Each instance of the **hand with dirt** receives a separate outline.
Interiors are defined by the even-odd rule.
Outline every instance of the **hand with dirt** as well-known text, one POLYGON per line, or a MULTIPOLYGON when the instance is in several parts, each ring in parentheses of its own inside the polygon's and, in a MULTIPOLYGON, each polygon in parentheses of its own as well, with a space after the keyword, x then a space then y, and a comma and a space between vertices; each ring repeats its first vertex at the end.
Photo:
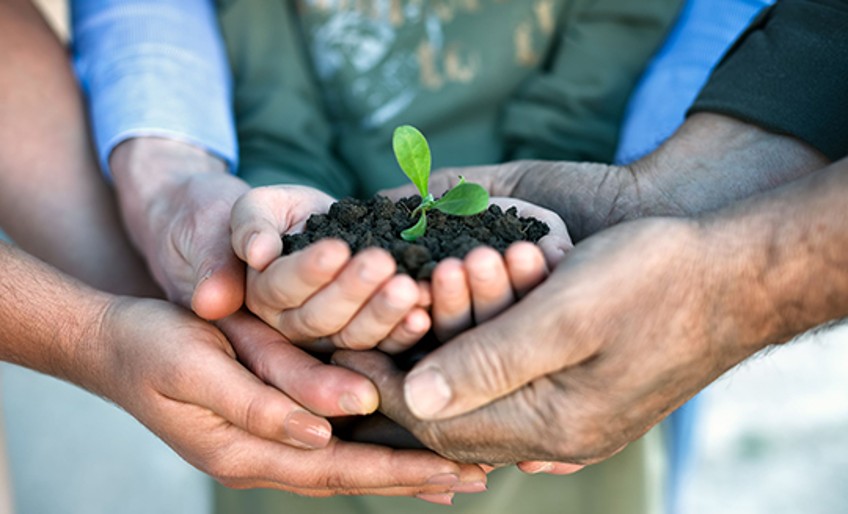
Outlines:
POLYGON ((270 487, 312 496, 341 494, 418 495, 429 500, 485 484, 485 474, 476 466, 456 464, 427 451, 397 451, 378 446, 346 443, 332 437, 330 424, 319 415, 336 416, 348 414, 347 404, 355 404, 353 410, 376 408, 377 394, 370 381, 348 370, 323 364, 286 342, 262 322, 240 313, 219 322, 239 350, 239 356, 261 371, 260 380, 241 365, 223 332, 169 302, 114 296, 87 288, 9 245, 0 242, 0 325, 4 330, 0 359, 69 380, 120 405, 166 442, 187 461, 231 488, 270 487), (308 387, 312 380, 320 381, 322 388, 308 387))
POLYGON ((534 215, 550 225, 550 234, 542 239, 538 248, 532 245, 518 245, 507 253, 506 262, 494 251, 478 250, 470 255, 470 261, 478 270, 467 280, 464 266, 456 259, 447 260, 435 271, 434 282, 446 286, 431 288, 428 283, 417 284, 407 274, 396 274, 396 264, 388 252, 378 248, 368 248, 351 257, 348 245, 336 240, 319 241, 298 252, 275 259, 283 250, 280 235, 301 231, 310 214, 326 212, 333 199, 313 189, 293 186, 257 188, 238 201, 233 212, 233 248, 249 264, 247 304, 251 310, 289 339, 315 350, 378 348, 389 353, 402 352, 418 341, 430 327, 430 318, 425 310, 432 300, 437 332, 445 338, 466 327, 471 320, 473 310, 479 320, 491 317, 542 279, 546 273, 545 256, 550 261, 560 258, 571 245, 564 225, 555 214, 513 199, 502 199, 501 203, 518 207, 521 215, 534 215))
POLYGON ((170 300, 193 310, 204 319, 219 319, 237 311, 244 301, 244 266, 232 252, 228 227, 232 205, 250 186, 227 172, 224 162, 189 144, 160 138, 144 137, 127 140, 116 147, 110 158, 110 165, 122 213, 130 238, 143 255, 151 272, 170 300))
POLYGON ((607 458, 637 438, 728 369, 769 345, 781 343, 820 324, 848 316, 848 260, 843 249, 848 242, 848 217, 835 216, 848 193, 848 163, 846 159, 801 180, 700 218, 651 218, 619 225, 579 243, 548 279, 504 314, 455 338, 425 358, 406 376, 378 352, 339 352, 333 360, 370 377, 381 391, 381 411, 413 432, 423 442, 443 455, 463 461, 506 463, 529 459, 587 464, 607 458))
POLYGON ((232 214, 232 245, 237 255, 248 264, 246 304, 251 311, 291 341, 314 350, 331 350, 335 348, 368 349, 380 344, 381 349, 405 348, 419 340, 430 327, 429 316, 419 304, 421 297, 418 285, 408 275, 395 275, 395 262, 385 250, 373 248, 352 256, 347 244, 338 240, 323 240, 293 254, 282 257, 281 235, 300 231, 311 214, 327 212, 333 198, 315 189, 299 186, 273 186, 253 189, 236 202, 232 214))
POLYGON ((469 252, 464 259, 449 258, 442 261, 434 269, 429 288, 432 299, 431 315, 434 331, 439 341, 445 341, 476 324, 482 323, 496 316, 525 295, 544 280, 550 272, 572 247, 570 237, 563 221, 554 213, 523 201, 509 198, 492 198, 492 202, 506 209, 513 206, 517 207, 519 216, 536 218, 548 225, 550 232, 536 244, 525 242, 513 243, 502 256, 492 248, 480 247, 469 252))

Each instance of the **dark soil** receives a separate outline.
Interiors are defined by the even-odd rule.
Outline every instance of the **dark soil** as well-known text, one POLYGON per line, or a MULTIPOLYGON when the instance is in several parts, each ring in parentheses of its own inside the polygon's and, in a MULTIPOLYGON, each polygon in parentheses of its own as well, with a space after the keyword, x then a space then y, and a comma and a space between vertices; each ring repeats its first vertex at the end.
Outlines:
POLYGON ((536 219, 518 217, 514 207, 504 212, 500 207, 492 205, 485 212, 471 216, 450 216, 435 210, 429 210, 427 232, 413 243, 404 241, 399 234, 418 220, 410 215, 420 202, 420 196, 407 197, 395 203, 384 197, 376 196, 368 200, 345 198, 333 204, 327 214, 314 215, 309 218, 303 233, 283 236, 284 254, 293 253, 320 239, 332 237, 346 241, 354 253, 371 246, 381 247, 389 251, 397 263, 398 271, 419 279, 428 279, 438 261, 448 257, 463 258, 472 248, 483 245, 491 247, 503 253, 510 244, 522 240, 536 242, 549 232, 548 225, 536 219))

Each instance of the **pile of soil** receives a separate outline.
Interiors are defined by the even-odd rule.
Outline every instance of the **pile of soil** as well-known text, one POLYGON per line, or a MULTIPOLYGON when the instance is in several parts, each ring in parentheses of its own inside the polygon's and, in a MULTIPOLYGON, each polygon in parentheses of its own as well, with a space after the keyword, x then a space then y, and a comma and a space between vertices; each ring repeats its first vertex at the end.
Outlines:
POLYGON ((372 245, 389 250, 397 263, 398 272, 406 273, 417 279, 429 279, 434 268, 439 261, 448 257, 462 258, 473 248, 483 245, 491 247, 503 253, 510 244, 523 240, 535 243, 549 232, 549 227, 538 219, 519 217, 514 206, 505 212, 500 207, 492 205, 484 212, 471 216, 450 216, 436 210, 429 210, 427 232, 413 243, 405 241, 399 236, 401 232, 415 224, 417 216, 411 217, 412 211, 420 204, 421 198, 417 195, 394 202, 385 197, 376 196, 368 200, 345 198, 333 204, 327 214, 312 215, 307 221, 304 233, 283 236, 284 255, 297 251, 320 239, 333 237, 346 241, 354 253, 372 245))

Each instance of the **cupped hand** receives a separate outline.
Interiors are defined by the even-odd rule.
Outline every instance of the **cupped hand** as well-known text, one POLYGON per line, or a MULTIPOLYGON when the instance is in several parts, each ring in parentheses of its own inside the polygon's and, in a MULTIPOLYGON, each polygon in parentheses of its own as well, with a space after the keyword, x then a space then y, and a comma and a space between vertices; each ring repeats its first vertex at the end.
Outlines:
POLYGON ((100 357, 86 369, 89 376, 79 382, 120 404, 192 464, 231 488, 268 487, 314 496, 345 494, 401 495, 443 500, 473 484, 485 483, 485 475, 478 466, 460 465, 426 451, 399 451, 374 445, 347 443, 332 437, 329 422, 306 409, 335 415, 344 411, 343 395, 351 390, 366 396, 375 392, 368 381, 350 371, 322 364, 279 340, 280 336, 244 313, 221 322, 240 347, 239 355, 258 367, 270 386, 241 366, 225 336, 213 326, 168 303, 152 300, 118 299, 107 308, 95 339, 100 357), (290 390, 290 397, 276 388, 281 384, 290 390), (322 392, 308 390, 319 383, 322 392))
POLYGON ((229 227, 230 212, 233 204, 250 186, 228 173, 222 161, 189 144, 159 138, 138 138, 126 141, 116 148, 110 160, 121 209, 130 238, 143 255, 152 274, 169 299, 193 310, 204 319, 219 319, 237 311, 244 301, 244 265, 237 259, 230 246, 229 227))
POLYGON ((344 242, 336 240, 319 241, 305 249, 283 257, 281 235, 301 231, 310 215, 327 211, 334 199, 316 189, 298 186, 274 186, 254 189, 239 199, 232 212, 232 245, 237 255, 249 264, 246 303, 250 310, 290 340, 316 350, 338 348, 365 349, 381 344, 381 348, 401 350, 418 340, 430 327, 430 318, 419 305, 420 295, 419 286, 407 275, 396 275, 395 262, 386 250, 372 248, 351 256, 349 248, 344 242))
POLYGON ((519 216, 526 217, 532 216, 546 223, 551 231, 536 244, 520 241, 510 246, 502 257, 495 249, 484 247, 474 249, 462 260, 453 258, 445 259, 436 266, 432 275, 431 286, 433 328, 439 340, 445 341, 475 324, 484 322, 499 314, 543 281, 548 274, 573 246, 564 223, 555 213, 520 200, 498 197, 491 201, 505 210, 511 207, 517 207, 519 216))
POLYGON ((381 411, 416 435, 424 443, 444 456, 468 462, 510 463, 529 460, 586 464, 607 458, 644 433, 731 366, 753 353, 755 348, 736 346, 736 329, 723 309, 725 295, 732 294, 734 284, 709 272, 714 255, 709 240, 693 222, 676 219, 649 219, 615 227, 579 244, 547 280, 516 305, 490 321, 460 335, 423 359, 407 376, 394 368, 392 362, 377 353, 339 352, 333 360, 371 378, 381 392, 381 411))

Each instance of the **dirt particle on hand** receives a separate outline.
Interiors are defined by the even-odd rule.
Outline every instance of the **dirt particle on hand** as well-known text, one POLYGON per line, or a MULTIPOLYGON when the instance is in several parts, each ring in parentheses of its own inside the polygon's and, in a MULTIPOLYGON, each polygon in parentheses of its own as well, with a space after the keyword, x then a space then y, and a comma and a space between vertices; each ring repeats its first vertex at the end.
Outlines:
POLYGON ((437 262, 448 257, 464 258, 469 251, 478 246, 489 246, 503 253, 510 244, 523 240, 535 243, 549 232, 548 225, 536 219, 518 217, 516 208, 512 207, 505 211, 493 204, 484 212, 470 216, 451 216, 434 209, 427 213, 428 228, 425 234, 413 243, 400 239, 400 233, 418 220, 410 214, 420 203, 420 196, 407 197, 395 203, 381 195, 367 200, 345 198, 333 204, 328 213, 310 216, 303 233, 282 236, 285 255, 299 250, 318 240, 332 237, 346 241, 354 253, 371 246, 381 247, 390 252, 397 263, 399 271, 418 279, 429 279, 437 262))

